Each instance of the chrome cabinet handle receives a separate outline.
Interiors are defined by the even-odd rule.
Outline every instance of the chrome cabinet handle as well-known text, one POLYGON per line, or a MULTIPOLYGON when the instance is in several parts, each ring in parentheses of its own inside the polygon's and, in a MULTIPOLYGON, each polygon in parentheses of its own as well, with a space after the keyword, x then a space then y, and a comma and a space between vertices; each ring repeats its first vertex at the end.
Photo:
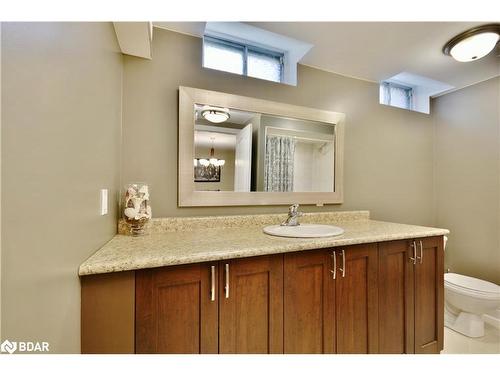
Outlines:
POLYGON ((422 240, 419 240, 420 248, 420 257, 416 258, 419 259, 419 263, 422 264, 423 262, 423 244, 422 240))
POLYGON ((227 262, 225 265, 225 288, 224 286, 225 293, 225 297, 226 299, 229 298, 229 265, 227 262))
POLYGON ((336 277, 336 272, 337 268, 336 259, 336 253, 334 250, 331 255, 331 256, 333 260, 333 270, 330 270, 330 272, 332 273, 332 277, 335 281, 336 277))
POLYGON ((342 268, 338 269, 342 272, 342 277, 345 277, 345 250, 342 250, 342 268))
POLYGON ((211 284, 210 295, 210 299, 211 301, 215 301, 215 266, 211 266, 211 284))
POLYGON ((415 266, 416 262, 416 254, 417 248, 416 241, 413 241, 413 243, 411 247, 413 248, 413 257, 411 257, 409 258, 415 266))

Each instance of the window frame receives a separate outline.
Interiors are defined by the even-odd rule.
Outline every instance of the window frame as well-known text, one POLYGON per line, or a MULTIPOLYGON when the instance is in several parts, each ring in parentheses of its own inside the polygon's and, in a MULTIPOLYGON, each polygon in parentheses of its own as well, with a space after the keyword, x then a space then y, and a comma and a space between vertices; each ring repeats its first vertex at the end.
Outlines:
MULTIPOLYGON (((266 80, 272 82, 280 83, 284 83, 284 59, 285 53, 271 50, 253 45, 244 43, 240 43, 229 40, 216 37, 208 35, 204 35, 203 40, 202 66, 205 68, 214 69, 206 66, 205 65, 205 41, 208 41, 217 44, 225 45, 239 49, 243 49, 243 76, 253 78, 266 80), (248 53, 249 51, 268 56, 274 58, 279 58, 280 66, 280 81, 269 80, 262 78, 250 76, 248 74, 248 53)), ((220 71, 229 72, 227 73, 238 74, 224 70, 220 70, 220 71)))

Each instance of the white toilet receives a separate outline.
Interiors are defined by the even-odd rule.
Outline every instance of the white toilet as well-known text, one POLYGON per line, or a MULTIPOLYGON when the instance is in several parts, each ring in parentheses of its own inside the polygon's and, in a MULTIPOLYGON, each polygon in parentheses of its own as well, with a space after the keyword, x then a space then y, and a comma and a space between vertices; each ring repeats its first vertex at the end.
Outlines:
POLYGON ((484 322, 482 318, 483 314, 496 309, 500 306, 500 286, 483 280, 455 273, 445 273, 444 277, 445 297, 445 317, 444 321, 446 326, 458 332, 470 337, 480 337, 484 335, 484 322))

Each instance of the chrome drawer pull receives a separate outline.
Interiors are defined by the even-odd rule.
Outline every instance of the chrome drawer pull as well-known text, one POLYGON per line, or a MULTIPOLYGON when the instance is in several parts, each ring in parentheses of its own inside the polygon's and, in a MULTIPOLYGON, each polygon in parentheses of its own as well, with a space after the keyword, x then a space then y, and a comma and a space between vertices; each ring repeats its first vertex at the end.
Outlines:
POLYGON ((332 277, 335 281, 336 277, 336 271, 337 267, 336 260, 336 253, 334 250, 331 255, 331 256, 333 260, 333 270, 329 271, 332 273, 332 277))
POLYGON ((211 284, 210 295, 210 299, 211 301, 215 301, 215 266, 211 266, 211 284))
POLYGON ((409 258, 415 266, 416 262, 416 254, 417 248, 416 241, 413 241, 413 243, 411 247, 413 248, 413 257, 411 257, 409 258))
POLYGON ((345 277, 345 250, 342 250, 342 268, 340 270, 342 273, 342 277, 345 277))
POLYGON ((226 299, 229 298, 229 265, 227 262, 225 265, 225 288, 224 286, 225 292, 225 297, 226 299))
POLYGON ((422 240, 419 240, 420 246, 420 257, 417 259, 419 259, 419 263, 422 264, 423 262, 423 244, 422 240))

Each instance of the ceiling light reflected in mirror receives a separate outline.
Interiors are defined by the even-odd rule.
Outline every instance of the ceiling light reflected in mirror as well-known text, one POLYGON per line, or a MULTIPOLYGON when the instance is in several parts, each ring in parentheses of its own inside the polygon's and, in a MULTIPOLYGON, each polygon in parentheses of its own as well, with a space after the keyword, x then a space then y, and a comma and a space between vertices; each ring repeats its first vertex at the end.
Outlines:
POLYGON ((201 116, 208 121, 214 123, 221 123, 227 121, 230 117, 229 110, 226 108, 217 107, 211 106, 204 106, 201 111, 201 116))

